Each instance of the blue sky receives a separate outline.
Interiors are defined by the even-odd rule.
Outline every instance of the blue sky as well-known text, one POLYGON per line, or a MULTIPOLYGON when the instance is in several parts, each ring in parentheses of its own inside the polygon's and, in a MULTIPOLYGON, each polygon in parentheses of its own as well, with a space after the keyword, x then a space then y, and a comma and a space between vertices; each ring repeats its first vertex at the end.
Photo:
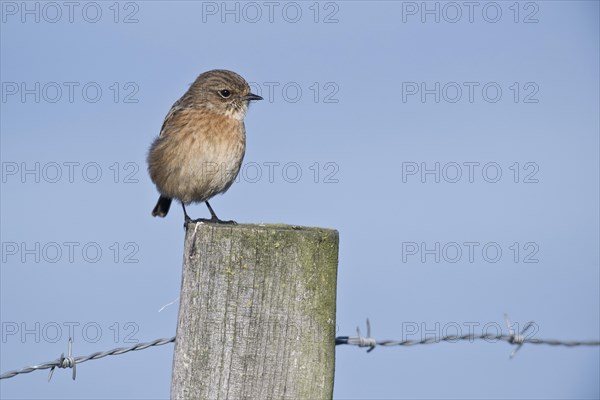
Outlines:
MULTIPOLYGON (((1 368, 2 372, 57 358, 66 348, 70 330, 74 337, 75 356, 175 335, 178 303, 157 312, 179 294, 184 231, 178 206, 163 221, 149 216, 158 195, 146 172, 145 155, 168 110, 200 72, 216 68, 232 69, 245 77, 266 100, 252 104, 246 119, 248 147, 239 181, 211 203, 220 217, 247 223, 283 223, 334 228, 340 232, 337 308, 338 335, 352 335, 368 316, 377 339, 419 339, 457 326, 480 334, 485 326, 502 326, 505 311, 520 326, 533 319, 538 327, 534 337, 592 340, 600 338, 599 181, 599 6, 597 1, 479 2, 414 2, 376 1, 240 3, 165 1, 46 3, 1 1, 1 135, 1 368)), ((406 348, 379 348, 368 354, 357 348, 337 348, 334 398, 599 398, 600 349, 524 346, 511 361, 508 343, 444 343, 406 348)), ((169 345, 81 364, 74 383, 68 371, 58 370, 48 385, 46 370, 0 381, 1 398, 168 398, 173 346, 169 345)), ((188 208, 193 217, 209 216, 203 205, 188 208)))

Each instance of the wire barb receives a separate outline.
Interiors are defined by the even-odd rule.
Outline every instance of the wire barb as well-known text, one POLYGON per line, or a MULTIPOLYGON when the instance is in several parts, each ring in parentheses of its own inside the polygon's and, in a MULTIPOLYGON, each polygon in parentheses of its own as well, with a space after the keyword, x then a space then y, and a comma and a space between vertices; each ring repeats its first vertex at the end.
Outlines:
POLYGON ((61 368, 73 368, 72 379, 75 380, 76 378, 76 361, 72 355, 72 339, 73 338, 69 337, 68 346, 68 356, 64 358, 64 353, 61 353, 60 357, 57 361, 57 365, 51 367, 48 378, 49 383, 53 375, 54 370, 56 367, 61 368))
POLYGON ((367 317, 366 321, 367 329, 367 337, 363 337, 360 332, 360 328, 357 326, 357 338, 349 338, 357 341, 357 345, 360 347, 369 347, 367 353, 371 352, 377 345, 377 341, 371 337, 371 327, 369 319, 367 317))
POLYGON ((518 335, 514 330, 513 325, 505 312, 504 316, 507 327, 509 331, 509 338, 508 343, 518 345, 512 352, 509 357, 511 359, 514 357, 518 350, 522 347, 526 340, 525 333, 529 330, 535 326, 535 324, 533 321, 529 321, 524 327, 518 335))

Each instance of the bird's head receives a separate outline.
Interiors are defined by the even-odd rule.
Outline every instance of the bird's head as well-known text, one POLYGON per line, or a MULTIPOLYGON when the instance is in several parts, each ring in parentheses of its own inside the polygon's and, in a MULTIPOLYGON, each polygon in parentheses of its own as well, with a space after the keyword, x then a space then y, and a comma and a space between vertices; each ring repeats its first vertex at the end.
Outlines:
POLYGON ((241 76, 234 72, 225 70, 212 70, 203 73, 197 78, 190 88, 189 92, 195 104, 196 105, 208 109, 213 112, 239 120, 243 119, 246 113, 250 101, 255 100, 262 100, 262 97, 251 93, 249 84, 241 76))

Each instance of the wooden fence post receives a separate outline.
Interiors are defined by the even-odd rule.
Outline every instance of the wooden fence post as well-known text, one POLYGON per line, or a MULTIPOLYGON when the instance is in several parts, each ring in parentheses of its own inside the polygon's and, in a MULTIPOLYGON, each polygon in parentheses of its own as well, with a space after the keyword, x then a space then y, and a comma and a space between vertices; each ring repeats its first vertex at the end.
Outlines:
POLYGON ((185 241, 182 283, 171 387, 171 399, 332 399, 334 378, 336 285, 338 256, 338 232, 334 230, 280 225, 221 225, 193 223, 188 226, 185 241))

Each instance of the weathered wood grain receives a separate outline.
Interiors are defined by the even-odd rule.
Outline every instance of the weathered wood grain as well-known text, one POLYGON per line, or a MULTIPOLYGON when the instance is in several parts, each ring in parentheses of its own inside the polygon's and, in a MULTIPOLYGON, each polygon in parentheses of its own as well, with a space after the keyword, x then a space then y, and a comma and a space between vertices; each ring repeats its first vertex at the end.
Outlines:
POLYGON ((276 225, 219 225, 198 223, 189 225, 185 240, 183 274, 171 390, 172 399, 332 399, 335 351, 335 311, 338 252, 338 232, 334 230, 276 225))

